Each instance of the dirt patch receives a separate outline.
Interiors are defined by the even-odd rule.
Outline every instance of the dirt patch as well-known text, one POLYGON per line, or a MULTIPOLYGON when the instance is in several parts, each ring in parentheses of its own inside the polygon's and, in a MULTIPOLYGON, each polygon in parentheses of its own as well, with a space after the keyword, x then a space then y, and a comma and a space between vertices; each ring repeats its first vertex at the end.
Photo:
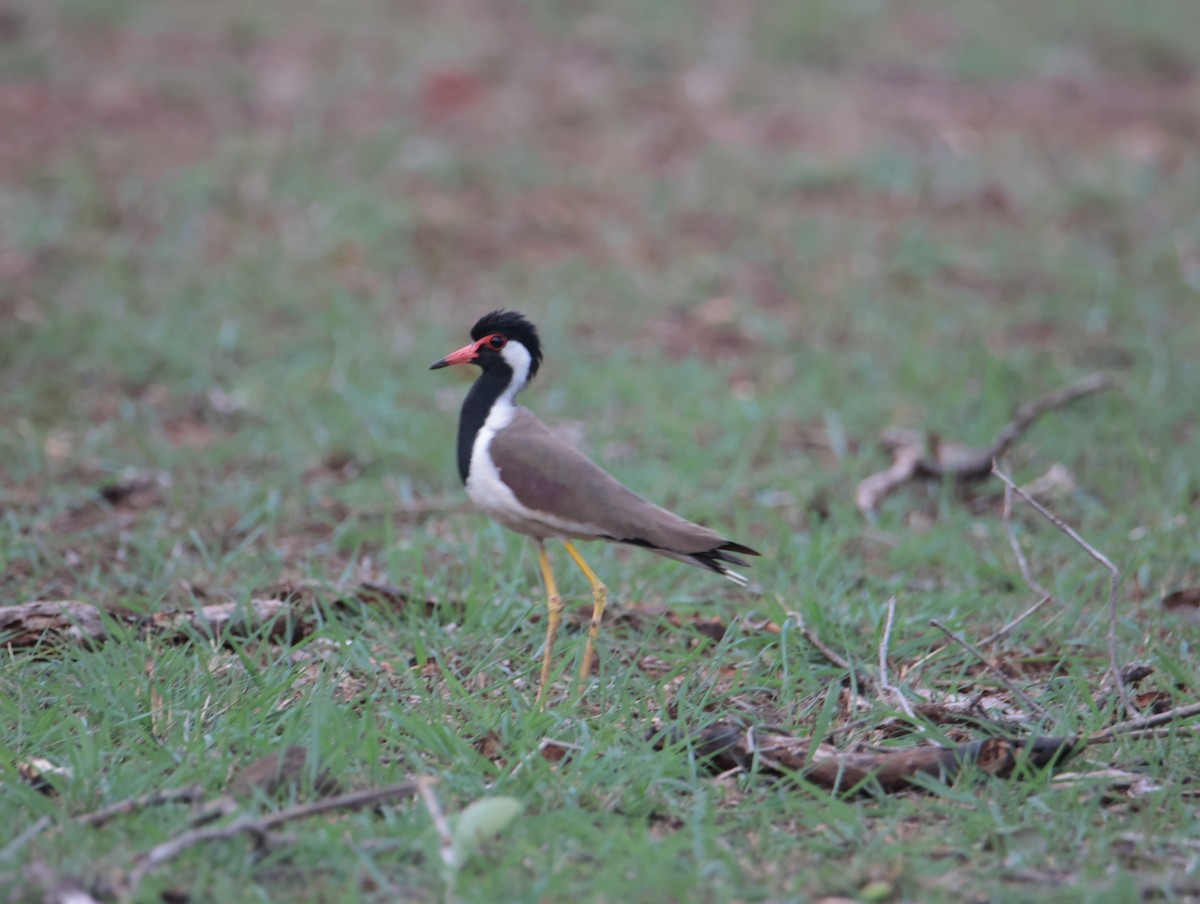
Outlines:
POLYGON ((576 255, 595 261, 611 254, 603 241, 606 233, 629 230, 630 213, 620 198, 570 186, 545 186, 518 193, 500 193, 485 185, 439 186, 417 178, 403 189, 404 200, 414 205, 416 212, 414 243, 419 257, 430 272, 453 278, 457 265, 465 258, 473 264, 489 268, 513 259, 532 264, 544 264, 576 255))
MULTIPOLYGON (((0 181, 15 181, 66 155, 80 155, 107 174, 135 173, 149 180, 207 159, 222 136, 283 128, 311 109, 323 69, 328 69, 344 50, 338 38, 301 33, 270 40, 237 33, 218 35, 57 26, 20 37, 43 47, 51 78, 32 77, 0 82, 0 121, 6 123, 0 145, 0 181)), ((396 104, 376 91, 361 91, 332 107, 325 126, 329 133, 374 131, 394 113, 396 104)))
POLYGON ((1162 158, 1178 165, 1188 147, 1200 134, 1200 114, 1195 105, 1195 80, 1152 81, 1105 74, 1088 79, 1037 79, 990 85, 963 82, 913 71, 876 73, 860 81, 856 90, 866 119, 890 130, 904 130, 912 139, 939 140, 960 151, 976 150, 986 136, 1002 132, 1038 139, 1048 146, 1068 144, 1086 148, 1105 146, 1142 158, 1162 158))
POLYGON ((736 302, 730 297, 718 296, 711 298, 694 308, 675 306, 668 309, 665 316, 651 326, 651 345, 676 358, 697 357, 708 359, 723 358, 744 359, 747 354, 758 347, 759 342, 745 330, 739 317, 736 302))
POLYGON ((0 144, 0 181, 12 181, 68 151, 95 155, 103 164, 124 170, 137 169, 149 176, 203 159, 214 139, 213 129, 203 111, 192 105, 155 96, 131 85, 100 84, 90 91, 58 89, 38 84, 0 84, 0 121, 5 122, 4 139, 0 144))

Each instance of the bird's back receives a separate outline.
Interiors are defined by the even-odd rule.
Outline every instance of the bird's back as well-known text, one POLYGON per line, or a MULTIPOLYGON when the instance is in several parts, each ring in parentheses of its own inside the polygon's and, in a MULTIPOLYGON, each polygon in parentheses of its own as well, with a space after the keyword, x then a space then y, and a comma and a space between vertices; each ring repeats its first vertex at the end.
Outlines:
POLYGON ((685 519, 653 503, 623 485, 576 448, 555 435, 538 417, 526 409, 518 406, 510 423, 491 440, 489 454, 503 481, 523 507, 546 518, 548 524, 573 525, 570 535, 613 540, 686 556, 707 551, 725 542, 719 534, 685 519))

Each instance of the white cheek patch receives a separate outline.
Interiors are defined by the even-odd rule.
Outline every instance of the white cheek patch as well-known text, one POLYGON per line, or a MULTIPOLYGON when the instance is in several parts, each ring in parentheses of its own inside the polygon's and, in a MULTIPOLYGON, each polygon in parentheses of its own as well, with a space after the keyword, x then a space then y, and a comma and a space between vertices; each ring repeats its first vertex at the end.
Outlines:
POLYGON ((511 403, 516 394, 528 383, 532 357, 526 347, 518 341, 509 341, 502 350, 500 354, 513 372, 513 378, 508 389, 501 398, 507 398, 511 403))

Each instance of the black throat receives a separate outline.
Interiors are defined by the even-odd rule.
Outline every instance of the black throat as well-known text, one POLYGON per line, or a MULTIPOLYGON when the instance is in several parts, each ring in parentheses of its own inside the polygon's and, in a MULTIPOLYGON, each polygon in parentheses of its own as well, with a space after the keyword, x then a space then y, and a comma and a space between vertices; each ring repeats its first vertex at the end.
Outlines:
POLYGON ((472 451, 477 436, 497 400, 507 389, 513 377, 513 371, 500 359, 482 372, 467 394, 461 410, 457 446, 458 469, 462 480, 466 484, 470 471, 472 451))

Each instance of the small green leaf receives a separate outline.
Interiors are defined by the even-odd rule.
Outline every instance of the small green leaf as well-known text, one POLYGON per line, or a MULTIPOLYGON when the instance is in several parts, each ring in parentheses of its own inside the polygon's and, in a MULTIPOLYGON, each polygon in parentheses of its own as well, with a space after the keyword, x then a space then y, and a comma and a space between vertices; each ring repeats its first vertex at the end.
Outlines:
POLYGON ((522 810, 523 806, 517 799, 510 797, 489 797, 475 801, 465 808, 457 819, 453 830, 454 854, 455 867, 460 867, 473 852, 483 838, 500 833, 522 810))
POLYGON ((865 902, 882 902, 887 900, 893 896, 895 889, 891 883, 881 880, 876 880, 867 883, 859 892, 860 899, 865 902))

